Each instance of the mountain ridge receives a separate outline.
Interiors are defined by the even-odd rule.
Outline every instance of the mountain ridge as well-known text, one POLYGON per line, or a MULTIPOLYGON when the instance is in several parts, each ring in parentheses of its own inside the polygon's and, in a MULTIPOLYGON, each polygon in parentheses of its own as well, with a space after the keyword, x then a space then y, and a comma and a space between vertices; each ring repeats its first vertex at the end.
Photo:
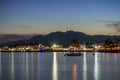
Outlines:
POLYGON ((114 35, 116 36, 104 35, 89 35, 81 32, 75 31, 65 31, 67 32, 55 31, 57 32, 53 32, 46 35, 38 35, 34 36, 31 38, 23 40, 19 40, 5 43, 1 44, 4 45, 9 45, 7 46, 15 44, 13 45, 21 45, 34 44, 43 43, 41 44, 46 44, 50 45, 54 43, 60 44, 67 45, 71 43, 73 39, 79 39, 81 43, 82 42, 99 42, 103 41, 107 39, 120 39, 120 36, 114 35))

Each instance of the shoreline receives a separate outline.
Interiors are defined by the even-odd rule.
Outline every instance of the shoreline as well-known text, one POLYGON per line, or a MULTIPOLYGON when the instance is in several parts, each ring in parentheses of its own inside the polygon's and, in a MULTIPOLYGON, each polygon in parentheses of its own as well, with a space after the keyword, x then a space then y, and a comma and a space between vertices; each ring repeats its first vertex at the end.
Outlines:
POLYGON ((57 50, 50 50, 48 51, 0 51, 1 52, 98 52, 111 53, 120 53, 120 50, 116 50, 106 51, 108 50, 100 51, 69 51, 57 50))

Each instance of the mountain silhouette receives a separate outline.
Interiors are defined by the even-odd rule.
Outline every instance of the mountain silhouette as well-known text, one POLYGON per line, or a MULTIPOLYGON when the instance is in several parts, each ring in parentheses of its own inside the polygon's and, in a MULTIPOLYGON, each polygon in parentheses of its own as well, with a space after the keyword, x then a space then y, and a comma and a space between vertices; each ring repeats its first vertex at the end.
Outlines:
POLYGON ((42 36, 44 35, 38 35, 33 37, 29 39, 24 40, 20 40, 11 42, 8 42, 1 45, 9 45, 7 46, 12 45, 25 45, 32 44, 36 44, 40 43, 50 45, 54 43, 58 44, 69 45, 72 41, 74 39, 79 39, 81 43, 82 42, 101 42, 107 39, 120 39, 120 36, 116 36, 102 35, 88 35, 84 33, 80 32, 72 31, 68 31, 64 32, 56 31, 58 32, 53 32, 49 34, 42 36))

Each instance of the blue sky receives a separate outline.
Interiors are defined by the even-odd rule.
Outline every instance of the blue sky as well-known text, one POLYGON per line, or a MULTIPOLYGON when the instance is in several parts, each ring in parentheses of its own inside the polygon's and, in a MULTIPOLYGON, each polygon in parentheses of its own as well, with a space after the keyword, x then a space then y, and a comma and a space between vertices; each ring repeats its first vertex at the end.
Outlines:
POLYGON ((97 34, 116 35, 120 35, 118 28, 120 28, 120 0, 0 0, 0 24, 0 34, 46 34, 51 32, 60 31, 72 30, 77 31, 83 32, 87 34, 93 35, 97 34), (118 27, 117 29, 116 26, 113 25, 109 27, 105 25, 114 24, 116 24, 117 21, 118 27))

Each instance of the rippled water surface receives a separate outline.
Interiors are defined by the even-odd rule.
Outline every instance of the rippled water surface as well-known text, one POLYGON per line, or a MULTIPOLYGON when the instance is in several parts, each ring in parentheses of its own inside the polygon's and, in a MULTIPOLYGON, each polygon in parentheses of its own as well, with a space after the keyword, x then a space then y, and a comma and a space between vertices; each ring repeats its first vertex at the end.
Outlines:
POLYGON ((41 52, 43 53, 37 52, 29 53, 25 52, 21 53, 16 52, 6 53, 2 53, 1 51, 0 56, 0 80, 120 80, 120 53, 103 53, 95 52, 95 55, 93 55, 93 52, 85 52, 81 53, 84 55, 80 56, 64 56, 65 53, 61 52, 41 52))

